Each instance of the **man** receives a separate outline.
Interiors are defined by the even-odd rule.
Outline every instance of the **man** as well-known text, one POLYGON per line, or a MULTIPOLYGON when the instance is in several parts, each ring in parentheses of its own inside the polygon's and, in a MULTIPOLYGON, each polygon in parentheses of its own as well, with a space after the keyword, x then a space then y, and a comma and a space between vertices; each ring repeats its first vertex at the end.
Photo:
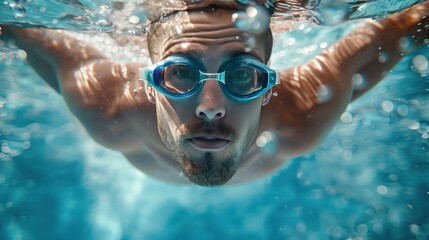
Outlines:
POLYGON ((152 24, 148 36, 148 46, 153 66, 140 63, 119 64, 108 59, 101 51, 58 30, 44 30, 3 27, 3 34, 15 40, 17 45, 26 51, 29 64, 55 89, 62 94, 71 110, 94 139, 104 146, 122 152, 130 162, 147 175, 170 182, 179 183, 194 183, 206 186, 241 183, 261 178, 280 168, 289 159, 313 149, 333 127, 349 102, 361 95, 377 83, 401 58, 405 52, 398 44, 408 39, 414 50, 428 38, 428 28, 429 2, 427 1, 379 21, 369 21, 305 64, 285 70, 278 70, 277 74, 265 65, 270 58, 272 43, 271 29, 245 33, 235 27, 233 19, 237 9, 215 6, 178 12, 163 20, 152 24), (367 85, 354 89, 352 79, 357 74, 365 76, 367 85), (270 141, 274 145, 272 151, 266 151, 258 146, 270 141), (385 61, 378 60, 381 53, 390 57, 385 61), (326 90, 330 93, 323 96, 322 92, 326 90), (273 88, 277 95, 272 96, 273 88))

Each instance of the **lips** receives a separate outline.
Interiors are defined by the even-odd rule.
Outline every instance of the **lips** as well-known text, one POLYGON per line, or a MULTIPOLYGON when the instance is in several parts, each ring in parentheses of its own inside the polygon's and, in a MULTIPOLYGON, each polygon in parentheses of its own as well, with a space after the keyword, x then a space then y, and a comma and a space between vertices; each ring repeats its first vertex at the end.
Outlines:
POLYGON ((226 147, 230 142, 230 141, 224 138, 212 137, 208 136, 204 136, 202 137, 198 137, 190 138, 189 140, 192 145, 198 149, 205 150, 220 150, 226 147))

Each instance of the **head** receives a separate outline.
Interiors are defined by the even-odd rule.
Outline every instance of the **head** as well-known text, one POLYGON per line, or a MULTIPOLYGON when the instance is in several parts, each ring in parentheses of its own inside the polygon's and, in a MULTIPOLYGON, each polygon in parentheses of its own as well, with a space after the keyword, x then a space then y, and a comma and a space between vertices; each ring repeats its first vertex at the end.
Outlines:
MULTIPOLYGON (((249 102, 242 103, 232 100, 225 95, 217 81, 206 81, 200 91, 185 99, 172 99, 158 92, 148 85, 146 90, 148 97, 156 106, 159 133, 162 140, 171 153, 173 158, 190 181, 200 185, 209 186, 222 185, 231 179, 254 142, 258 133, 261 109, 268 101, 271 95, 269 92, 249 102)), ((170 56, 179 56, 188 58, 202 66, 209 73, 217 73, 220 66, 225 62, 237 56, 244 56, 261 62, 266 63, 270 57, 272 44, 272 37, 269 29, 261 33, 245 33, 234 27, 233 14, 238 10, 217 8, 178 12, 164 21, 155 23, 149 28, 148 43, 152 63, 156 63, 170 56)))

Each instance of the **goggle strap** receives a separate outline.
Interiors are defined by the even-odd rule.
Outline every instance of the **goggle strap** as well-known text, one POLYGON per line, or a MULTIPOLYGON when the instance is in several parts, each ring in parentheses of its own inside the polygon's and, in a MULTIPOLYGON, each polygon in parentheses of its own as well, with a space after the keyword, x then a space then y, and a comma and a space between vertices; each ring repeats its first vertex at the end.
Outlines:
POLYGON ((282 83, 281 82, 280 76, 279 75, 277 71, 275 71, 273 75, 274 75, 275 79, 275 85, 282 83))
POLYGON ((224 85, 225 83, 225 72, 219 73, 205 73, 200 71, 200 82, 203 82, 209 80, 214 80, 222 82, 224 85))
POLYGON ((140 80, 141 80, 145 81, 149 83, 152 82, 151 79, 152 73, 153 75, 153 70, 147 67, 143 68, 141 68, 139 69, 140 73, 139 71, 140 80))

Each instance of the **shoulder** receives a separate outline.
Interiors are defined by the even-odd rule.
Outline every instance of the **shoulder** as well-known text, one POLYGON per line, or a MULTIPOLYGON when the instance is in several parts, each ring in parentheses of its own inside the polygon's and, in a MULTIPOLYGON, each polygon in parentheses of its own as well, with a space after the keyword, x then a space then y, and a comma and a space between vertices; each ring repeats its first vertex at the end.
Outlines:
POLYGON ((103 145, 116 150, 125 151, 125 148, 130 148, 137 137, 133 132, 132 125, 128 123, 134 119, 137 111, 143 118, 154 118, 154 108, 148 100, 146 95, 143 81, 138 81, 138 72, 139 64, 128 64, 116 63, 109 60, 95 60, 83 63, 78 68, 60 73, 61 92, 70 109, 91 136, 99 143, 103 145))
POLYGON ((147 100, 144 93, 143 82, 138 80, 138 64, 115 63, 109 60, 102 59, 98 59, 80 63, 78 67, 64 71, 59 73, 60 77, 61 92, 66 100, 72 107, 86 109, 91 109, 103 111, 106 116, 112 117, 125 107, 135 104, 136 105, 142 104, 147 100))

